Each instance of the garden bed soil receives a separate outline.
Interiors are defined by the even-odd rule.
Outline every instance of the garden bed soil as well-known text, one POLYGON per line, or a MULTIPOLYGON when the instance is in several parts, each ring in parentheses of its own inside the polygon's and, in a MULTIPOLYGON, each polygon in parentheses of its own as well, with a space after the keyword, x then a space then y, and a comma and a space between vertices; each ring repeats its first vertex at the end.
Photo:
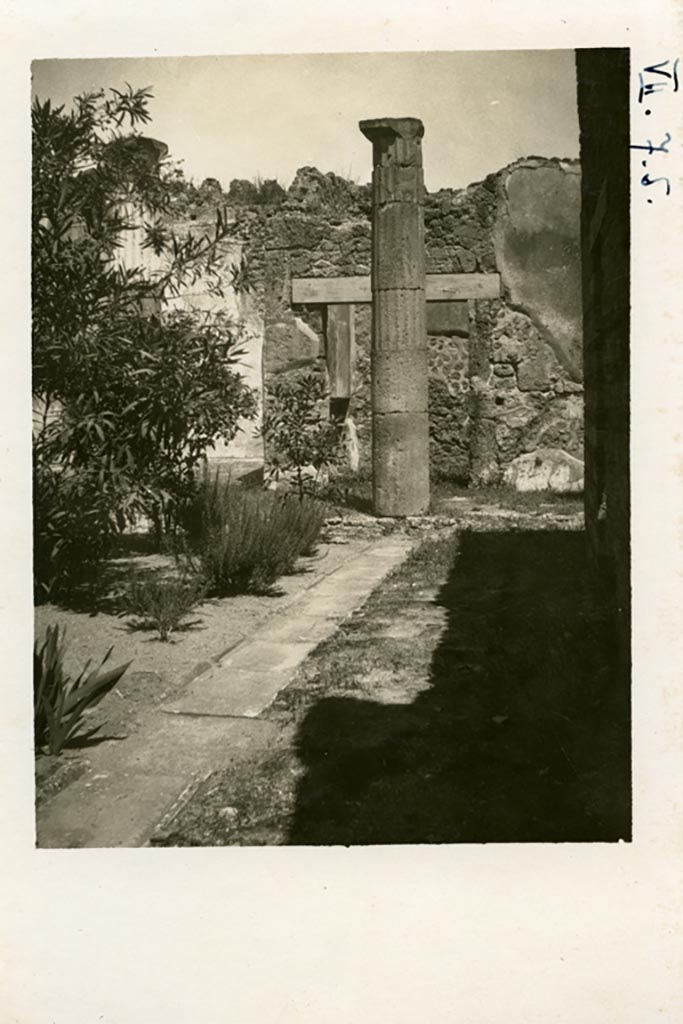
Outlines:
MULTIPOLYGON (((149 711, 180 695, 188 683, 251 633, 270 616, 283 611, 296 597, 370 542, 359 530, 338 538, 332 530, 313 556, 300 558, 296 573, 282 578, 268 595, 242 595, 206 600, 195 607, 181 628, 166 641, 161 641, 155 629, 139 628, 137 619, 121 610, 120 594, 131 579, 148 578, 174 570, 173 559, 159 555, 138 555, 112 559, 107 567, 106 582, 90 609, 81 601, 75 609, 47 603, 35 608, 35 636, 42 639, 48 626, 57 625, 66 629, 67 648, 64 665, 69 673, 78 674, 89 659, 96 668, 109 648, 113 648, 108 664, 112 667, 130 661, 130 667, 113 690, 87 716, 88 728, 101 725, 100 733, 87 745, 123 741, 139 727, 149 711)), ((38 756, 36 764, 37 803, 44 801, 82 774, 86 762, 88 746, 78 747, 78 739, 58 757, 38 756)))

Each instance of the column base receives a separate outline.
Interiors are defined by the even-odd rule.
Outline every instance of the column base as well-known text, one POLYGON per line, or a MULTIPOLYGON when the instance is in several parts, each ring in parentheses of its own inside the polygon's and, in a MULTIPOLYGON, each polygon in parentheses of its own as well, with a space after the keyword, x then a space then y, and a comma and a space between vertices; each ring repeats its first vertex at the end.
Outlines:
POLYGON ((373 414, 373 510, 377 516, 400 517, 423 514, 428 511, 430 499, 429 462, 429 431, 428 416, 426 412, 395 413, 373 414))

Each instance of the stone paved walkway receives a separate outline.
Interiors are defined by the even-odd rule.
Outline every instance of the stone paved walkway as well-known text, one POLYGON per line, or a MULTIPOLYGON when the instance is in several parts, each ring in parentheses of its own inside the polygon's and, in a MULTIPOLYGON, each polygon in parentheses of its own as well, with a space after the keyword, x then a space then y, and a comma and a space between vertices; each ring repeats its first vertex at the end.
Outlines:
POLYGON ((309 652, 334 631, 339 623, 361 605, 387 573, 403 561, 415 541, 395 534, 370 544, 299 595, 283 612, 274 614, 253 634, 222 657, 218 664, 194 679, 181 699, 163 706, 151 716, 149 723, 124 742, 112 744, 98 752, 97 768, 58 793, 41 812, 38 821, 38 846, 50 848, 79 847, 128 847, 144 845, 161 819, 171 811, 184 792, 208 773, 222 766, 236 750, 270 748, 277 743, 277 726, 258 717, 288 683, 309 652))

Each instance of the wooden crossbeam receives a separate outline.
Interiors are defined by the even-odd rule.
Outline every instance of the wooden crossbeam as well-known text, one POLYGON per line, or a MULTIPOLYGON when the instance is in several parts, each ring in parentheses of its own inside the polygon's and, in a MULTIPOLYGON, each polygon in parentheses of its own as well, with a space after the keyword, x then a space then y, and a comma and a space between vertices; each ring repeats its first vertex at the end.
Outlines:
POLYGON ((496 273, 484 274, 467 273, 463 274, 438 274, 426 276, 426 298, 427 302, 449 301, 469 299, 495 299, 500 297, 500 275, 496 273))
POLYGON ((291 283, 292 287, 292 304, 322 305, 352 303, 371 303, 371 289, 369 277, 341 277, 339 278, 293 278, 291 283))
MULTIPOLYGON (((296 305, 319 305, 357 303, 368 303, 372 302, 370 277, 364 276, 349 277, 309 278, 292 278, 291 302, 296 305)), ((435 274, 426 276, 426 302, 434 302, 473 299, 494 299, 500 297, 500 275, 496 273, 483 274, 473 273, 462 274, 435 274)))

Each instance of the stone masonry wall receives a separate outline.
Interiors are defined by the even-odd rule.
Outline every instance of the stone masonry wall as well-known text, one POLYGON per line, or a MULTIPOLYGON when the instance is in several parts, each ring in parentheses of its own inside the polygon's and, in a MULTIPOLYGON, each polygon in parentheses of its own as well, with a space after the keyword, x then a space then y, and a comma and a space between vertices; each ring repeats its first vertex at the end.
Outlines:
MULTIPOLYGON (((501 276, 502 299, 472 302, 469 348, 471 480, 477 483, 495 483, 516 456, 543 448, 560 448, 575 456, 582 457, 582 414, 581 309, 579 240, 580 178, 577 163, 532 158, 520 161, 455 197, 452 205, 473 211, 482 231, 476 235, 471 212, 466 223, 466 238, 476 238, 471 254, 477 258, 476 270, 498 270, 501 276)), ((456 226, 456 238, 463 232, 456 226)))
MULTIPOLYGON (((463 190, 444 189, 426 196, 425 214, 427 273, 500 272, 503 290, 501 300, 428 304, 430 447, 433 476, 477 483, 497 483, 513 458, 541 447, 559 447, 574 455, 582 456, 582 381, 579 235, 580 179, 577 163, 529 157, 463 190)), ((184 216, 200 218, 221 199, 230 205, 234 233, 249 280, 251 307, 263 316, 263 375, 266 403, 268 376, 325 360, 323 307, 291 307, 290 278, 370 275, 370 187, 301 167, 288 191, 277 195, 277 201, 260 205, 242 201, 237 189, 221 194, 215 182, 202 187, 184 216)), ((362 468, 368 470, 371 444, 370 391, 370 306, 356 304, 353 394, 349 409, 358 430, 362 468)))

